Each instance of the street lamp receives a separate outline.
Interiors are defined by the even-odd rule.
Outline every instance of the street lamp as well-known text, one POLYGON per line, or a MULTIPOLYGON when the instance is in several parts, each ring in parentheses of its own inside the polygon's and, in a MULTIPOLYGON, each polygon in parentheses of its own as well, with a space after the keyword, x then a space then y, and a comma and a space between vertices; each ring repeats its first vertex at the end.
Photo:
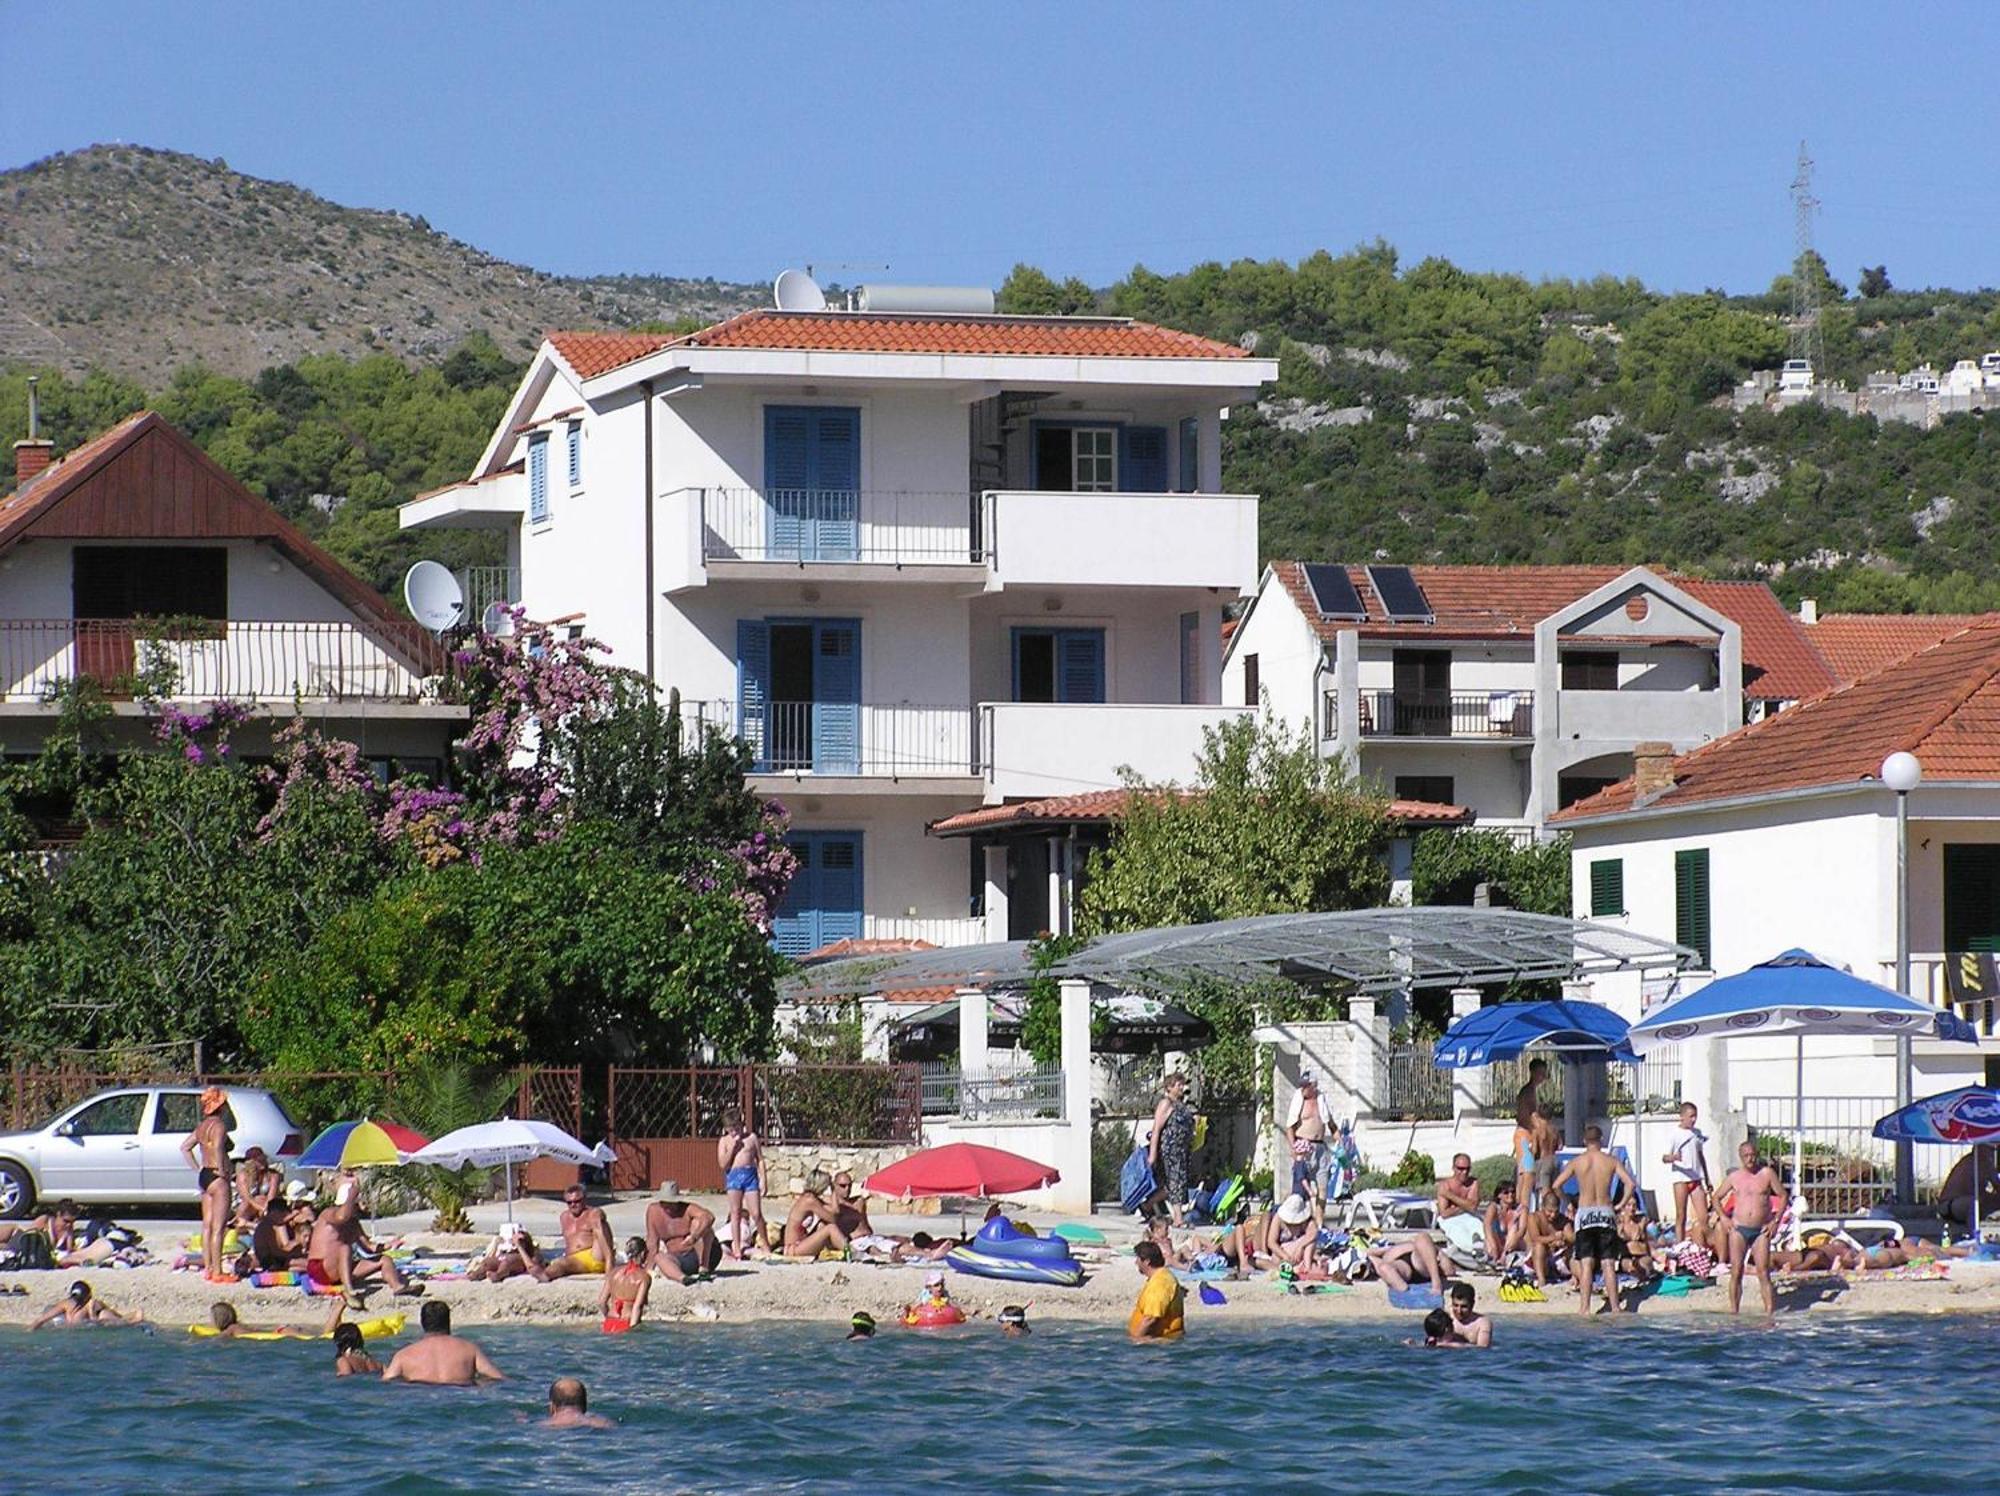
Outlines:
MULTIPOLYGON (((1908 795, 1921 782, 1922 770, 1918 759, 1908 751, 1891 753, 1881 764, 1880 780, 1896 794, 1896 988, 1902 995, 1910 996, 1910 949, 1908 895, 1908 795)), ((1895 1196, 1900 1202, 1909 1203, 1914 1195, 1913 1145, 1906 1139, 1895 1144, 1895 1196)), ((1911 1040, 1906 1033, 1896 1037, 1896 1104, 1899 1110, 1912 1101, 1911 1040)))

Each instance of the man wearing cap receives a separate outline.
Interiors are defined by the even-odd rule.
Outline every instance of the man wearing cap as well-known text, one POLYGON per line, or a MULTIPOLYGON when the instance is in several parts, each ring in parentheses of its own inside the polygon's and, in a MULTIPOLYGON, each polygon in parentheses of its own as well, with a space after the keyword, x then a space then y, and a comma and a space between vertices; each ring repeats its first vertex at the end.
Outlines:
POLYGON ((675 1180, 662 1183, 658 1196, 647 1208, 645 1220, 645 1245, 647 1258, 653 1268, 670 1281, 683 1283, 713 1274, 721 1255, 721 1246, 714 1232, 715 1218, 710 1211, 686 1198, 675 1180))
POLYGON ((1292 1189, 1298 1193, 1324 1196, 1328 1157, 1326 1123, 1315 1074, 1304 1072, 1292 1099, 1284 1132, 1293 1162, 1292 1189))
POLYGON ((223 1243, 231 1217, 231 1195, 230 1142, 227 1119, 228 1096, 221 1088, 210 1086, 200 1094, 201 1120, 181 1144, 181 1152, 189 1167, 196 1170, 201 1202, 203 1272, 208 1281, 224 1281, 223 1243))

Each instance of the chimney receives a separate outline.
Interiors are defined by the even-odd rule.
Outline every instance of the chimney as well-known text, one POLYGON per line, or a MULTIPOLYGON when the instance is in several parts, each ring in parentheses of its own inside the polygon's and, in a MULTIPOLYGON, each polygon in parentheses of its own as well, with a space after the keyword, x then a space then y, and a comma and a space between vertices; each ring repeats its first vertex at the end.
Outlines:
POLYGON ((31 376, 28 380, 28 431, 26 439, 14 443, 17 486, 22 486, 50 466, 53 460, 53 442, 39 438, 38 377, 31 376))
POLYGON ((1673 771, 1674 751, 1670 743, 1663 741, 1647 741, 1634 744, 1634 808, 1646 804, 1672 789, 1675 782, 1673 771))
POLYGON ((1808 626, 1815 625, 1818 621, 1818 610, 1816 598, 1802 598, 1799 605, 1798 616, 1801 623, 1808 626))

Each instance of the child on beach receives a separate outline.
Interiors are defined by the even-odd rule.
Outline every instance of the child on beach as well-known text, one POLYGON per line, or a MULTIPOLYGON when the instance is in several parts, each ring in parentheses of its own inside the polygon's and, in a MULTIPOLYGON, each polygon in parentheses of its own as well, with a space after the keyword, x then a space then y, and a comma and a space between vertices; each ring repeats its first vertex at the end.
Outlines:
POLYGON ((762 1210, 763 1176, 762 1140, 756 1132, 746 1126, 740 1109, 731 1106, 723 1112, 723 1131, 718 1143, 718 1161, 724 1175, 729 1224, 727 1252, 731 1260, 742 1261, 747 1253, 760 1256, 767 1254, 762 1210))

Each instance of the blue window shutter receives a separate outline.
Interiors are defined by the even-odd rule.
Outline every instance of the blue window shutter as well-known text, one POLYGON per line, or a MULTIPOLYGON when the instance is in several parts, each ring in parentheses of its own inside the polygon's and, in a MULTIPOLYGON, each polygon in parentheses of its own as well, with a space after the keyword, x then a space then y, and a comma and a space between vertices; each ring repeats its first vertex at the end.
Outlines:
POLYGON ((857 773, 861 762, 859 687, 860 624, 856 621, 828 621, 816 625, 814 647, 813 761, 815 773, 857 773))
POLYGON ((528 454, 529 500, 529 516, 531 523, 542 523, 549 519, 548 468, 547 440, 545 436, 530 437, 528 454))
POLYGON ((1190 417, 1180 420, 1178 429, 1179 445, 1179 491, 1189 493, 1198 491, 1200 482, 1199 465, 1199 423, 1197 418, 1190 417))
POLYGON ((567 480, 570 488, 580 487, 582 482, 581 461, 581 445, 582 423, 578 421, 570 421, 567 427, 567 480))
POLYGON ((860 411, 854 408, 823 408, 813 411, 813 553, 821 560, 858 560, 859 548, 858 521, 860 469, 860 411))
POLYGON ((862 839, 860 833, 820 833, 818 839, 819 876, 816 888, 820 944, 824 944, 845 938, 860 939, 863 933, 862 839))
POLYGON ((772 942, 780 953, 789 956, 803 956, 823 943, 818 937, 818 895, 817 838, 809 833, 795 833, 786 839, 797 860, 797 868, 773 918, 772 942))
POLYGON ((754 769, 761 769, 766 756, 770 676, 768 624, 762 620, 739 620, 737 626, 738 734, 750 748, 754 769))
POLYGON ((1104 633, 1101 629, 1057 631, 1056 638, 1057 659, 1056 663, 1058 700, 1068 703, 1102 703, 1104 699, 1104 633))
POLYGON ((811 443, 812 439, 811 412, 805 408, 767 406, 765 414, 765 465, 764 476, 767 529, 767 554, 774 559, 800 559, 806 538, 812 476, 811 443))
POLYGON ((1120 491, 1144 493, 1164 493, 1168 489, 1166 428, 1155 426, 1126 426, 1120 428, 1121 448, 1118 478, 1120 491))

